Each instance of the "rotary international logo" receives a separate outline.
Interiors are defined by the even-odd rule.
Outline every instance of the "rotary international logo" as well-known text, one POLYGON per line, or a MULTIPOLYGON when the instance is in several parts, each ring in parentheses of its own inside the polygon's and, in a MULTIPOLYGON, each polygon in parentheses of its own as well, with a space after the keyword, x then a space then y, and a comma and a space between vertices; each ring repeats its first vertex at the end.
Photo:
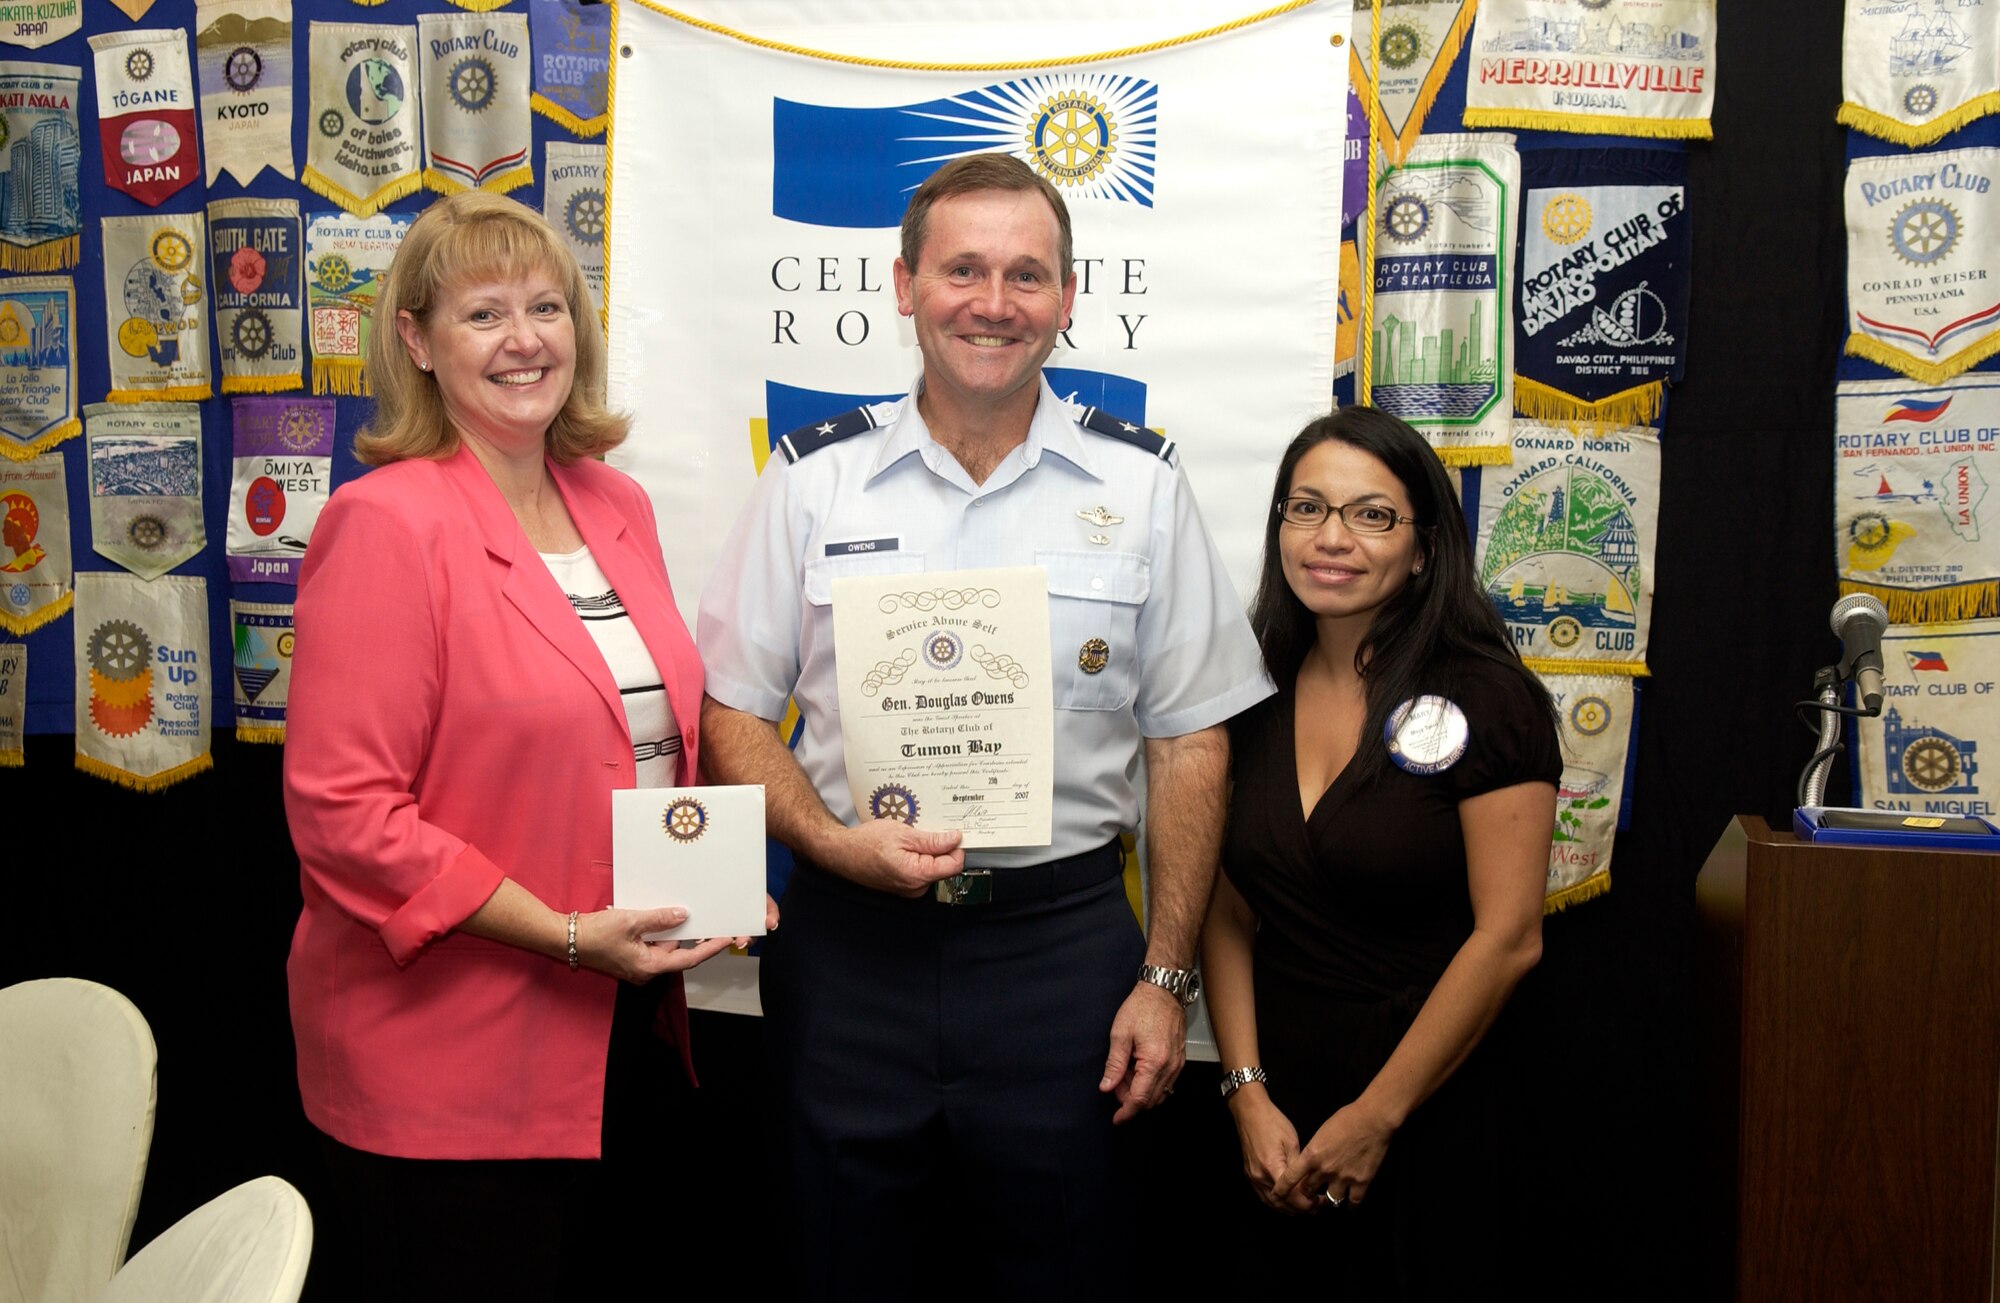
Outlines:
POLYGON ((669 838, 682 843, 689 843, 699 839, 707 829, 708 817, 705 807, 701 801, 691 797, 683 797, 672 802, 662 814, 663 829, 669 838))
POLYGON ((1041 105, 1026 136, 1031 162, 1047 179, 1060 186, 1087 184, 1104 172, 1116 148, 1117 129, 1108 107, 1092 95, 1074 90, 1053 96, 1041 105))

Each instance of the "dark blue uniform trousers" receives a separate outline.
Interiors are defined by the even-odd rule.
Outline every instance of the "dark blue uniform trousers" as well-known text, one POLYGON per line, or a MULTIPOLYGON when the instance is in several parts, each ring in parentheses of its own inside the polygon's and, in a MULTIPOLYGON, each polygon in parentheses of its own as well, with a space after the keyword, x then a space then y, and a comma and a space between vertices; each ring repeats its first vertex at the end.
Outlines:
POLYGON ((774 1135, 788 1160, 788 1226, 798 1298, 891 1300, 946 1293, 955 1298, 1116 1300, 1129 1295, 1136 1219, 1132 1127, 1112 1127, 1113 1097, 1098 1091, 1115 1013, 1134 986, 1144 941, 1118 878, 1043 898, 958 906, 892 897, 801 864, 783 899, 783 926, 764 943, 761 984, 775 1091, 774 1135))

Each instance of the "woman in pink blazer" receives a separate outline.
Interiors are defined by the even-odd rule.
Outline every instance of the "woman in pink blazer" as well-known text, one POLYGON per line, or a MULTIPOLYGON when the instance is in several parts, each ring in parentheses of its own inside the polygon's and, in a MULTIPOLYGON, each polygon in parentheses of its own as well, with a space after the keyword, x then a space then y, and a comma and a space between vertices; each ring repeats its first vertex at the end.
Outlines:
POLYGON ((377 300, 369 358, 377 409, 355 452, 381 468, 336 490, 317 524, 300 578, 285 763, 286 811, 301 864, 304 904, 287 965, 302 1098, 308 1118, 326 1135, 334 1197, 319 1263, 359 1268, 348 1297, 583 1298, 598 1253, 575 1252, 579 1219, 592 1216, 606 1122, 607 1070, 660 1057, 654 1034, 670 1039, 675 1068, 691 1076, 680 971, 725 949, 728 937, 685 948, 640 939, 684 920, 684 911, 611 909, 611 790, 694 782, 703 672, 674 603, 648 498, 634 482, 592 458, 623 439, 628 419, 601 408, 605 348, 580 270, 544 220, 516 201, 475 192, 437 201, 413 223, 377 300))

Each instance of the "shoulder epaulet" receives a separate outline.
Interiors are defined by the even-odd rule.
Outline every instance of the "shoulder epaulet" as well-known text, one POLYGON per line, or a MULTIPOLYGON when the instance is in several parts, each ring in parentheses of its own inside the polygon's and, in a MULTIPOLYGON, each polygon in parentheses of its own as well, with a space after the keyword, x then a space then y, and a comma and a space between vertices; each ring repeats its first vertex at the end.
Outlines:
POLYGON ((1096 433, 1128 443, 1170 464, 1173 462, 1176 445, 1163 435, 1151 429, 1123 419, 1094 407, 1086 407, 1076 418, 1078 424, 1096 433))
POLYGON ((810 423, 790 432, 777 441, 775 447, 791 464, 810 454, 878 426, 869 408, 860 407, 816 423, 810 423))

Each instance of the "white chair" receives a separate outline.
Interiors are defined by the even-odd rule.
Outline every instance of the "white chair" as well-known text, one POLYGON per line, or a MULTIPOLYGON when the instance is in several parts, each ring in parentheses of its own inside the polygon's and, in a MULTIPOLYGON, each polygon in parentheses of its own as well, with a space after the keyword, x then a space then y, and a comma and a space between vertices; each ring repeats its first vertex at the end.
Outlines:
POLYGON ((28 981, 0 990, 0 1303, 86 1303, 113 1275, 125 1258, 147 1165, 156 1106, 155 1044, 147 1022, 132 1003, 109 987, 76 978, 28 981))
POLYGON ((187 1214, 134 1255, 96 1296, 97 1303, 297 1303, 303 1287, 312 1246, 312 1221, 306 1201, 292 1185, 273 1175, 243 1183, 187 1214))

